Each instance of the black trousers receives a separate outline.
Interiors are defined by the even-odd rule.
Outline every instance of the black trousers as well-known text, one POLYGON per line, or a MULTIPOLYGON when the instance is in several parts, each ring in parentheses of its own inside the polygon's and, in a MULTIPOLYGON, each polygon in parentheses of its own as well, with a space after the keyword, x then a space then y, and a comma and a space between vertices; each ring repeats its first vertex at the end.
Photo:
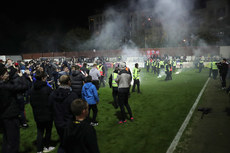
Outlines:
POLYGON ((154 69, 154 74, 158 73, 157 72, 157 69, 154 65, 153 71, 154 69))
POLYGON ((199 74, 202 70, 203 66, 199 66, 199 74))
POLYGON ((210 69, 209 67, 209 77, 211 77, 212 71, 211 67, 210 69))
POLYGON ((166 77, 165 80, 167 81, 168 80, 172 80, 172 73, 169 71, 164 72, 166 73, 166 77))
POLYGON ((132 92, 135 92, 135 87, 137 86, 138 93, 140 93, 140 83, 139 79, 134 79, 134 83, 132 88, 132 92))
POLYGON ((125 121, 125 111, 124 106, 125 106, 130 116, 130 118, 132 117, 132 113, 129 103, 128 105, 128 100, 129 88, 121 88, 119 89, 118 90, 118 97, 119 101, 118 102, 120 107, 121 113, 121 118, 122 116, 121 120, 124 121, 125 121))
POLYGON ((58 134, 60 139, 60 143, 57 153, 65 153, 63 144, 64 132, 65 129, 62 127, 58 127, 60 126, 54 125, 56 126, 56 130, 58 134))
POLYGON ((159 77, 160 72, 160 68, 157 68, 157 73, 159 77))
POLYGON ((151 68, 151 72, 152 74, 154 70, 154 66, 151 66, 152 70, 151 68))
POLYGON ((28 123, 26 122, 25 111, 25 104, 24 97, 17 99, 18 105, 19 103, 20 111, 20 117, 19 118, 21 126, 22 125, 28 123))
POLYGON ((3 136, 2 149, 2 153, 17 153, 19 152, 20 136, 20 130, 19 128, 20 122, 18 118, 13 118, 9 119, 3 119, 3 136))
POLYGON ((222 87, 226 87, 226 78, 227 74, 223 74, 221 75, 222 81, 222 87))
POLYGON ((112 93, 114 101, 114 105, 116 109, 118 106, 118 87, 113 87, 112 89, 112 93))
POLYGON ((45 122, 36 122, 37 128, 37 152, 41 152, 43 151, 43 147, 49 147, 50 145, 51 135, 52 131, 53 121, 49 121, 45 122), (43 140, 43 136, 45 132, 44 142, 43 140))
POLYGON ((104 76, 101 76, 100 79, 100 86, 99 84, 100 88, 102 83, 103 87, 105 87, 104 76))
POLYGON ((149 66, 147 66, 147 72, 149 72, 149 66))
POLYGON ((213 79, 215 80, 217 78, 218 74, 218 70, 212 70, 213 79))
POLYGON ((96 119, 98 111, 97 104, 92 104, 94 105, 89 105, 89 115, 87 116, 90 116, 90 111, 92 108, 93 114, 92 122, 96 122, 96 119))

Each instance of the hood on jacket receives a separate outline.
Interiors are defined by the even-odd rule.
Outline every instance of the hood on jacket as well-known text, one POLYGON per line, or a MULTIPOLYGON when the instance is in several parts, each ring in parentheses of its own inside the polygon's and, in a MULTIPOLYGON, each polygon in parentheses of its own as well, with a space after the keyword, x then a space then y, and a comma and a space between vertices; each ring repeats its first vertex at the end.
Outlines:
POLYGON ((91 83, 93 82, 87 82, 89 83, 85 83, 84 86, 87 91, 93 84, 91 83))
POLYGON ((38 90, 46 86, 47 86, 47 82, 38 80, 34 83, 34 89, 37 90, 38 90))
POLYGON ((71 94, 71 88, 65 88, 59 87, 58 89, 53 92, 53 96, 56 102, 63 102, 67 96, 71 94))

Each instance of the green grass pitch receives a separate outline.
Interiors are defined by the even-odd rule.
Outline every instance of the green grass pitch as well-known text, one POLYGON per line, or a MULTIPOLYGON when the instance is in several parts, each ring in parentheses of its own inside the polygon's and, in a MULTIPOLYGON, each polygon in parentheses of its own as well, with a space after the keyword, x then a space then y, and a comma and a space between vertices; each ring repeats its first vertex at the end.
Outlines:
MULTIPOLYGON (((129 99, 129 103, 133 112, 134 120, 132 123, 129 119, 125 124, 118 125, 118 117, 120 113, 120 109, 115 109, 112 104, 113 101, 112 96, 112 89, 108 88, 108 83, 105 88, 100 88, 99 95, 100 93, 100 102, 98 105, 98 115, 97 119, 99 122, 99 126, 95 127, 97 133, 99 148, 101 153, 165 153, 170 144, 188 113, 208 77, 208 70, 204 70, 200 73, 193 69, 184 69, 179 75, 173 74, 173 81, 164 81, 165 77, 159 78, 152 73, 147 73, 145 69, 142 69, 141 74, 141 80, 140 84, 141 94, 136 93, 132 93, 129 99)), ((26 129, 21 129, 20 152, 25 153, 29 153, 36 152, 36 147, 34 144, 36 137, 36 125, 33 119, 32 111, 30 105, 26 105, 26 112, 30 127, 26 129)), ((57 142, 58 138, 55 128, 53 128, 52 140, 57 142)), ((0 143, 2 143, 2 134, 0 134, 0 143)), ((110 69, 108 76, 109 77, 112 71, 110 69)), ((56 150, 53 152, 57 152, 57 148, 56 150)))

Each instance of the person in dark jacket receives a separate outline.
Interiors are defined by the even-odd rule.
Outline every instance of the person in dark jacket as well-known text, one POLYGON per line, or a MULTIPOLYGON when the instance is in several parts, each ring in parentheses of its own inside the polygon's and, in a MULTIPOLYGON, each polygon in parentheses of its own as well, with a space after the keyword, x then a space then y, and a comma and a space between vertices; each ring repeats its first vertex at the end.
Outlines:
POLYGON ((72 69, 72 75, 70 76, 71 82, 71 87, 73 91, 74 92, 78 95, 79 99, 81 96, 81 92, 83 84, 84 79, 85 81, 85 76, 81 73, 80 68, 77 64, 75 67, 74 65, 74 68, 75 70, 72 69))
POLYGON ((63 66, 63 71, 58 72, 59 77, 57 78, 59 78, 63 75, 69 75, 70 72, 68 67, 67 66, 63 66))
POLYGON ((115 81, 116 77, 117 79, 118 71, 118 67, 115 67, 115 69, 111 75, 110 74, 109 81, 109 85, 111 89, 112 87, 112 93, 114 101, 114 106, 117 110, 118 106, 118 85, 115 81))
POLYGON ((226 59, 223 59, 222 62, 217 64, 219 71, 222 83, 222 90, 225 90, 226 88, 226 78, 228 71, 228 63, 226 59))
POLYGON ((50 96, 49 98, 53 108, 54 112, 53 117, 54 117, 54 121, 57 132, 60 138, 60 144, 58 149, 58 153, 62 153, 64 152, 63 145, 63 138, 64 130, 66 127, 69 121, 71 121, 74 117, 70 109, 70 105, 72 102, 74 100, 78 98, 77 93, 76 95, 73 91, 72 93, 70 77, 66 75, 62 75, 59 80, 60 84, 59 88, 53 91, 50 96))
POLYGON ((20 111, 19 106, 17 102, 17 92, 20 92, 25 90, 29 87, 25 84, 19 78, 17 82, 14 80, 9 80, 9 74, 7 70, 3 64, 1 64, 0 67, 0 118, 1 126, 3 129, 3 136, 2 149, 2 153, 18 153, 19 149, 20 140, 20 136, 19 125, 20 127, 19 117, 20 111))
POLYGON ((37 152, 43 152, 43 148, 45 152, 54 150, 54 147, 51 147, 50 144, 51 134, 53 122, 52 111, 52 107, 50 102, 49 101, 49 95, 51 94, 52 90, 46 83, 47 75, 44 71, 37 71, 36 74, 36 81, 33 86, 30 95, 30 103, 32 107, 33 111, 34 119, 36 123, 37 127, 37 152), (45 136, 43 139, 44 131, 45 132, 45 136))
POLYGON ((19 69, 18 71, 18 67, 15 67, 15 68, 12 66, 8 68, 8 71, 10 75, 10 80, 14 80, 14 82, 18 82, 21 81, 25 84, 27 85, 27 90, 23 90, 17 93, 17 103, 19 104, 20 110, 20 117, 19 115, 20 123, 21 127, 26 128, 28 127, 27 120, 26 122, 25 109, 25 101, 24 96, 25 98, 25 93, 28 91, 31 86, 31 82, 28 75, 27 76, 27 71, 24 71, 23 75, 19 69), (21 75, 23 76, 20 76, 21 75))
POLYGON ((99 153, 99 150, 97 140, 96 132, 94 128, 95 127, 90 126, 89 122, 86 119, 88 115, 88 106, 87 102, 80 99, 78 99, 73 101, 71 105, 71 109, 75 117, 75 119, 71 122, 69 124, 65 131, 64 138, 64 145, 66 153, 99 153))
POLYGON ((54 82, 54 89, 57 89, 59 85, 58 84, 59 74, 60 68, 57 67, 52 73, 53 78, 54 82))
POLYGON ((81 67, 81 71, 83 71, 86 76, 86 74, 89 75, 89 69, 87 67, 87 63, 83 63, 83 66, 81 67))
POLYGON ((108 68, 106 63, 104 62, 103 61, 104 73, 104 81, 106 81, 108 76, 108 68))

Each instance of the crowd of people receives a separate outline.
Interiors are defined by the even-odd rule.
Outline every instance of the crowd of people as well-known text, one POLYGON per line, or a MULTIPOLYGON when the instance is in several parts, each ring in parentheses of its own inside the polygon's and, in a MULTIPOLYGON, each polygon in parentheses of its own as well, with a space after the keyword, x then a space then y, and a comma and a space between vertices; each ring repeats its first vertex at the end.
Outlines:
MULTIPOLYGON (((172 72, 174 72, 176 71, 177 63, 179 63, 179 68, 182 69, 184 60, 179 60, 175 58, 173 58, 169 60, 166 58, 153 58, 149 57, 145 62, 146 71, 154 73, 153 72, 159 76, 160 75, 160 71, 164 70, 166 75, 165 81, 170 80, 172 80, 172 72)), ((230 85, 228 88, 226 84, 226 79, 229 78, 230 78, 230 65, 227 59, 226 58, 222 58, 221 62, 218 58, 213 57, 215 58, 212 58, 206 59, 207 67, 209 70, 209 77, 212 77, 215 81, 217 78, 219 73, 219 77, 221 82, 221 89, 226 91, 229 95, 230 93, 230 85)), ((203 68, 205 68, 204 62, 206 61, 201 59, 203 58, 199 57, 193 63, 195 69, 198 69, 198 73, 201 73, 203 69, 203 68)))
MULTIPOLYGON (((15 62, 9 58, 5 63, 0 63, 0 93, 1 97, 0 112, 0 122, 3 134, 2 153, 17 153, 19 149, 20 139, 20 128, 28 128, 27 119, 25 109, 25 104, 30 104, 32 108, 34 120, 36 124, 37 132, 36 145, 37 153, 49 152, 55 149, 50 143, 53 125, 54 124, 61 143, 58 148, 58 153, 88 152, 99 153, 97 142, 96 133, 93 127, 98 125, 97 117, 98 111, 97 105, 99 102, 98 88, 105 87, 105 82, 107 75, 107 66, 103 63, 94 64, 89 70, 87 63, 80 64, 65 61, 60 63, 48 60, 34 60, 27 62, 20 61, 15 62), (92 109, 92 118, 89 116, 92 109)), ((132 122, 133 118, 132 111, 128 103, 129 93, 132 77, 131 71, 127 68, 125 62, 115 66, 115 72, 111 75, 109 83, 113 88, 115 108, 120 107, 122 116, 119 120, 119 124, 127 122, 124 107, 126 107, 132 122)), ((140 89, 138 84, 139 74, 138 65, 137 63, 134 78, 139 93, 140 89)), ((136 90, 134 86, 133 92, 136 90)))
POLYGON ((158 78, 160 76, 162 71, 164 72, 166 76, 165 81, 172 80, 172 73, 176 71, 177 63, 179 63, 180 67, 181 70, 183 67, 183 62, 184 60, 180 59, 182 60, 178 60, 175 58, 171 59, 163 58, 155 58, 157 59, 152 58, 148 58, 145 63, 146 68, 147 72, 150 72, 151 69, 151 73, 157 74, 158 78))
MULTIPOLYGON (((99 89, 105 86, 105 82, 107 78, 107 65, 103 62, 94 65, 89 69, 87 63, 80 64, 69 61, 60 62, 56 62, 49 60, 33 60, 29 62, 15 62, 9 59, 4 63, 0 63, 0 94, 1 98, 0 111, 0 123, 2 128, 3 134, 2 153, 17 153, 19 149, 20 135, 20 127, 24 128, 28 128, 25 110, 25 104, 29 103, 32 108, 37 130, 37 138, 36 143, 37 153, 49 152, 55 149, 50 142, 52 133, 53 123, 54 123, 60 142, 58 153, 91 152, 97 153, 99 150, 97 143, 96 133, 94 127, 99 125, 97 120, 98 110, 97 106, 100 101, 100 97, 98 94, 99 89), (90 118, 90 113, 92 109, 92 118, 90 118)), ((137 62, 132 72, 127 66, 125 62, 120 62, 120 65, 114 65, 114 70, 110 76, 108 83, 112 91, 115 109, 120 108, 121 113, 121 117, 118 122, 120 124, 126 123, 127 120, 134 121, 132 110, 129 104, 130 89, 134 92, 141 93, 140 86, 140 69, 137 62), (126 116, 125 109, 126 107, 129 117, 126 116), (133 87, 131 88, 131 81, 134 80, 133 87)), ((172 72, 176 70, 176 60, 153 60, 149 59, 146 62, 147 73, 151 67, 153 72, 159 75, 159 70, 164 69, 166 76, 166 80, 172 80, 172 72)), ((225 58, 220 63, 214 62, 210 62, 210 74, 215 80, 219 72, 222 84, 222 88, 228 92, 230 91, 230 87, 226 89, 226 80, 229 65, 225 58)), ((183 62, 180 60, 180 68, 183 68, 183 62)))

